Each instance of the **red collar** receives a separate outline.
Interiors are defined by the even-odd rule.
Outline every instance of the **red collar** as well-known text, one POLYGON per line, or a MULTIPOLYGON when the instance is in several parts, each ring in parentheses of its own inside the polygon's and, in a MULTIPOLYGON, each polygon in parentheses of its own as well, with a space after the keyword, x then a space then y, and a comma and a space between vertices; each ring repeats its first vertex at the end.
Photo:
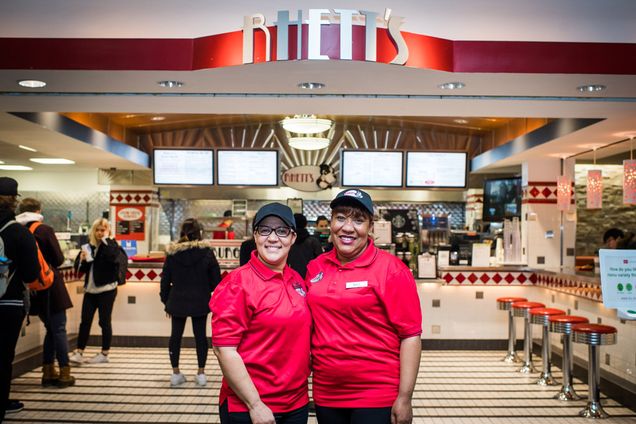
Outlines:
POLYGON ((291 277, 291 268, 286 264, 282 274, 271 269, 264 264, 258 257, 257 250, 252 250, 250 259, 248 263, 249 263, 252 268, 262 280, 269 280, 279 278, 285 281, 289 280, 291 277))
POLYGON ((367 246, 360 256, 349 262, 345 264, 341 264, 337 257, 337 254, 335 246, 332 250, 328 252, 326 259, 327 259, 335 264, 339 267, 347 268, 366 267, 372 264, 375 259, 377 255, 378 250, 375 246, 373 240, 369 237, 367 246))

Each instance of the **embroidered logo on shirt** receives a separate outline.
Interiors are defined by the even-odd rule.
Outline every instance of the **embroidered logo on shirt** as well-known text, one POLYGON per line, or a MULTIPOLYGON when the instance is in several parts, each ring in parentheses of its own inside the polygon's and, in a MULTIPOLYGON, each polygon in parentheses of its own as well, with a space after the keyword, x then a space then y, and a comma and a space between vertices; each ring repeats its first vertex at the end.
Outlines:
POLYGON ((323 277, 323 272, 319 272, 315 277, 310 280, 311 283, 315 283, 321 281, 323 277))
POLYGON ((306 293, 301 284, 297 282, 293 282, 293 287, 297 293, 303 297, 306 297, 306 293))
POLYGON ((359 281, 355 282, 347 282, 346 285, 346 289, 368 287, 368 281, 359 281))

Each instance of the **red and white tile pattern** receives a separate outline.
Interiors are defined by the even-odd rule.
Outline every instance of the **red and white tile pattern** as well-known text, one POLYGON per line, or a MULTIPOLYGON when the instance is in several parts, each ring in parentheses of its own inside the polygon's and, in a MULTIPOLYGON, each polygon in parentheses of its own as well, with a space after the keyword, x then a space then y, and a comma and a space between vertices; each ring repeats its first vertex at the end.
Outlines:
POLYGON ((559 274, 545 273, 537 273, 537 277, 536 286, 545 287, 557 291, 562 292, 592 300, 602 302, 602 294, 599 279, 587 277, 559 274))
MULTIPOLYGON (((524 186, 523 189, 522 203, 527 204, 557 204, 557 181, 529 181, 528 186, 524 186)), ((574 199, 573 197, 570 204, 574 204, 574 199)), ((572 190, 574 190, 574 183, 572 183, 572 190)))
POLYGON ((463 270, 459 271, 443 271, 441 277, 445 282, 446 285, 461 285, 465 286, 474 285, 531 285, 535 284, 537 278, 535 272, 517 271, 478 271, 463 270))
POLYGON ((133 191, 115 190, 110 191, 110 206, 121 205, 135 205, 158 206, 159 204, 158 194, 156 191, 146 190, 133 191))

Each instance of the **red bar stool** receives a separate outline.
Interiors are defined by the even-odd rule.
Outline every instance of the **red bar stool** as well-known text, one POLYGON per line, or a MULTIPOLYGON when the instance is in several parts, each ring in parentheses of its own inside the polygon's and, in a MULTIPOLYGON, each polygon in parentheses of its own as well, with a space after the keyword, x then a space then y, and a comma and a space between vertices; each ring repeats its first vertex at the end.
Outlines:
POLYGON ((575 343, 587 344, 589 353, 588 366, 588 402, 585 408, 578 415, 588 418, 607 418, 608 414, 604 411, 600 402, 600 352, 598 346, 615 344, 617 339, 617 331, 615 327, 605 325, 589 324, 576 324, 572 326, 573 338, 575 343))
POLYGON ((531 323, 543 326, 542 327, 542 371, 536 384, 543 386, 548 386, 560 384, 551 374, 551 361, 550 356, 551 352, 549 330, 549 317, 565 315, 565 311, 559 309, 549 308, 535 308, 530 310, 531 323))
POLYGON ((528 299, 520 297, 501 297, 496 300, 498 309, 508 311, 508 350, 506 355, 503 359, 504 362, 511 363, 520 362, 515 350, 516 339, 514 317, 511 305, 516 302, 524 302, 528 299))
POLYGON ((553 397, 555 399, 565 401, 579 400, 583 398, 574 391, 572 380, 572 370, 573 366, 572 353, 572 326, 575 324, 581 324, 590 322, 587 318, 578 316, 562 315, 558 315, 549 317, 550 325, 550 332, 561 333, 563 349, 562 358, 563 383, 559 393, 553 397))
POLYGON ((516 317, 524 317, 524 358, 522 367, 518 371, 525 374, 537 372, 532 363, 532 336, 529 311, 534 308, 545 308, 544 304, 537 302, 516 302, 511 305, 513 310, 513 315, 516 317))

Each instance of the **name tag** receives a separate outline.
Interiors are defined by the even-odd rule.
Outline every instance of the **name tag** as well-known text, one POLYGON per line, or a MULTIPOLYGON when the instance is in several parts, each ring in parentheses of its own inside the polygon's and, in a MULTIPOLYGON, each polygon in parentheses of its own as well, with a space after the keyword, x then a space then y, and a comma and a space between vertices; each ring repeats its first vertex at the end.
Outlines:
POLYGON ((346 285, 346 289, 368 287, 368 281, 360 281, 356 282, 347 282, 346 285))

